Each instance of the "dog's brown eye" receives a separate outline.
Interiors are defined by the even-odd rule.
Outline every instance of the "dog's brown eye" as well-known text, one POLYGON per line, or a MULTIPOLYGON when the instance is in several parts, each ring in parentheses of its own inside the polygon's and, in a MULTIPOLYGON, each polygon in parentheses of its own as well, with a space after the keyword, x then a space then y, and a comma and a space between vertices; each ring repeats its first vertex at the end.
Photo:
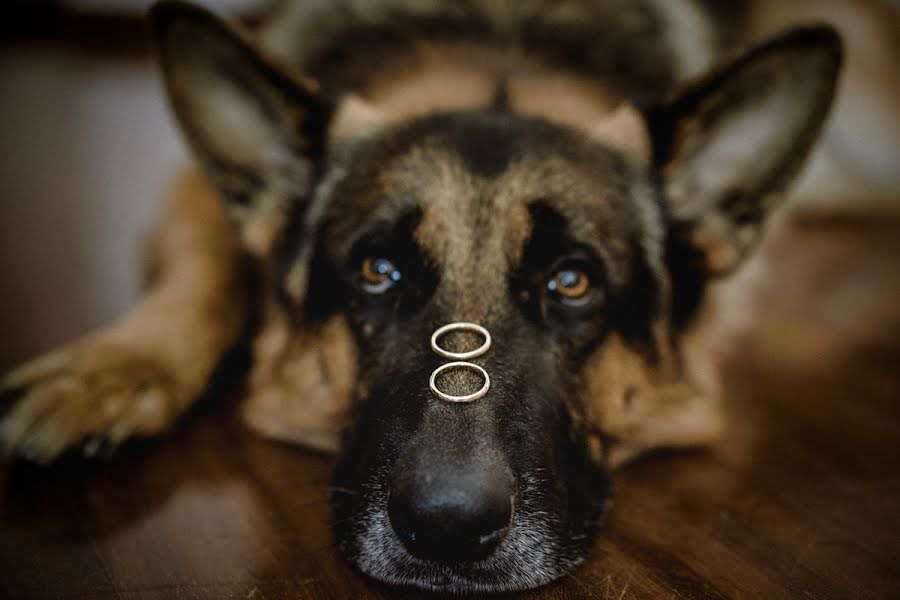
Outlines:
POLYGON ((378 257, 367 257, 363 262, 360 269, 362 281, 361 285, 366 292, 374 294, 379 294, 384 292, 401 280, 402 276, 400 272, 393 264, 390 260, 378 257))
POLYGON ((578 303, 586 299, 591 289, 591 283, 589 277, 582 271, 578 269, 564 269, 557 272, 553 278, 548 281, 547 286, 548 291, 559 296, 564 302, 573 303, 578 303))

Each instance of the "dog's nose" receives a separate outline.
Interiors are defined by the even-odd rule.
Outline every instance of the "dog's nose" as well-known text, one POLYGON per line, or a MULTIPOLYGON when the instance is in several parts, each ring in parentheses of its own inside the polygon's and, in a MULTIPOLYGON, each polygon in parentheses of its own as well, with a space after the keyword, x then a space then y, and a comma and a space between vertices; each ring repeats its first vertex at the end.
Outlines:
POLYGON ((503 539, 510 526, 513 510, 514 483, 508 469, 481 468, 451 473, 435 473, 426 471, 398 473, 393 479, 388 509, 391 523, 396 533, 410 553, 419 558, 442 562, 467 562, 480 560, 489 556, 503 539))

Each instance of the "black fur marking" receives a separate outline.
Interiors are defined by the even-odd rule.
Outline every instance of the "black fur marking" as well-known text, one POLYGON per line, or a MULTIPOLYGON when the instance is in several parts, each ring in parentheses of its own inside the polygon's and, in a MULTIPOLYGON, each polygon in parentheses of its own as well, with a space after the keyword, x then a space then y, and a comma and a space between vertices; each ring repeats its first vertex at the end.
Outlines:
POLYGON ((508 78, 505 76, 500 76, 498 79, 496 88, 490 105, 490 109, 497 112, 506 111, 510 109, 509 95, 508 78))
POLYGON ((622 335, 626 342, 652 362, 658 359, 657 349, 651 328, 663 315, 663 310, 660 285, 645 258, 640 252, 634 252, 636 258, 632 266, 632 273, 626 288, 619 293, 612 303, 611 313, 614 326, 622 335))
POLYGON ((667 238, 666 255, 666 263, 672 279, 672 310, 671 315, 673 328, 680 331, 690 325, 696 315, 710 277, 705 268, 705 255, 698 249, 686 241, 687 237, 684 233, 674 233, 667 238))
POLYGON ((497 177, 507 169, 510 164, 522 156, 523 149, 519 144, 521 136, 517 130, 515 121, 509 121, 501 117, 479 113, 473 113, 464 119, 457 120, 447 131, 447 141, 458 153, 472 173, 485 178, 497 177))

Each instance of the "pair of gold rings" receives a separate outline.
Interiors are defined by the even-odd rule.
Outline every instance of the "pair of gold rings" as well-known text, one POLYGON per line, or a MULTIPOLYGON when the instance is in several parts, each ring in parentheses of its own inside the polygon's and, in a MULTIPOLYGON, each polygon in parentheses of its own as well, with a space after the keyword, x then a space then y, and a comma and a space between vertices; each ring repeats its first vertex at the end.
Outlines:
POLYGON ((456 359, 452 362, 446 363, 433 371, 430 377, 429 384, 432 393, 445 401, 459 403, 465 403, 477 400, 485 396, 490 388, 490 379, 488 373, 480 366, 466 360, 480 356, 489 350, 492 340, 489 332, 483 327, 474 323, 462 322, 453 322, 438 328, 431 337, 431 346, 434 352, 446 358, 456 359), (436 385, 436 379, 439 374, 450 369, 467 369, 479 372, 485 380, 481 388, 472 394, 460 396, 448 394, 438 389, 436 385), (476 349, 465 352, 450 352, 439 345, 440 338, 451 331, 470 331, 478 333, 484 338, 484 342, 476 349))

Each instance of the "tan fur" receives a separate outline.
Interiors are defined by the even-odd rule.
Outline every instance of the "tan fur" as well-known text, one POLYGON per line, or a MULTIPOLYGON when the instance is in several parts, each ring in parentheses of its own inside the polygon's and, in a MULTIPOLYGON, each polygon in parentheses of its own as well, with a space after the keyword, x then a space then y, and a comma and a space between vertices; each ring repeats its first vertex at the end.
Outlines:
POLYGON ((378 129, 390 124, 390 117, 378 107, 354 93, 345 95, 337 107, 329 125, 329 139, 332 140, 332 144, 372 133, 378 129))
POLYGON ((510 76, 507 82, 510 106, 522 114, 540 116, 554 122, 574 128, 580 129, 593 122, 604 119, 619 103, 620 99, 613 91, 574 73, 559 71, 533 70, 532 72, 516 73, 510 76))
POLYGON ((357 361, 355 343, 344 317, 339 314, 314 331, 297 331, 290 323, 288 315, 272 298, 265 307, 263 326, 254 343, 254 365, 250 380, 248 396, 242 408, 242 414, 247 424, 265 436, 294 442, 327 452, 335 452, 340 449, 341 436, 352 421, 353 398, 357 383, 357 361))
POLYGON ((652 159, 652 143, 645 121, 636 108, 629 103, 623 102, 615 110, 599 119, 587 123, 586 130, 591 137, 604 142, 628 156, 638 164, 644 166, 649 166, 652 159))
MULTIPOLYGON (((505 294, 493 295, 503 290, 495 285, 482 285, 482 278, 490 283, 504 277, 519 260, 521 251, 530 229, 530 220, 519 195, 521 180, 514 177, 501 177, 496 183, 475 177, 455 159, 436 148, 430 154, 426 153, 420 159, 441 166, 440 170, 430 169, 439 175, 426 186, 432 190, 420 224, 415 233, 418 243, 429 251, 442 273, 440 295, 453 299, 459 313, 455 319, 477 322, 486 319, 486 312, 502 304, 505 294), (493 215, 492 222, 503 223, 503 227, 474 227, 478 213, 488 210, 493 215)), ((412 172, 423 171, 414 167, 412 172)))
POLYGON ((153 248, 156 279, 140 303, 128 314, 112 325, 23 366, 5 377, 2 386, 25 393, 2 423, 0 442, 8 449, 26 454, 47 463, 68 447, 95 436, 106 436, 113 447, 130 436, 156 434, 169 428, 203 390, 210 375, 244 328, 248 307, 241 273, 239 247, 216 194, 193 173, 183 175, 177 182, 153 248))
POLYGON ((521 114, 543 118, 549 121, 587 133, 592 137, 623 151, 641 164, 647 165, 651 157, 650 138, 642 117, 634 107, 620 98, 613 91, 574 73, 556 72, 537 70, 530 73, 516 73, 507 79, 510 107, 521 114))
POLYGON ((443 45, 422 43, 418 46, 413 57, 407 58, 400 66, 392 68, 361 94, 387 116, 390 123, 435 113, 488 106, 496 91, 496 81, 493 73, 484 66, 485 52, 459 45, 447 47, 443 45))
POLYGON ((703 445, 716 439, 722 430, 722 415, 716 390, 702 389, 698 383, 686 378, 671 361, 665 359, 658 365, 652 365, 644 358, 629 348, 618 335, 614 335, 588 359, 582 372, 583 402, 587 424, 608 441, 604 456, 611 466, 617 466, 642 453, 654 448, 703 445))

